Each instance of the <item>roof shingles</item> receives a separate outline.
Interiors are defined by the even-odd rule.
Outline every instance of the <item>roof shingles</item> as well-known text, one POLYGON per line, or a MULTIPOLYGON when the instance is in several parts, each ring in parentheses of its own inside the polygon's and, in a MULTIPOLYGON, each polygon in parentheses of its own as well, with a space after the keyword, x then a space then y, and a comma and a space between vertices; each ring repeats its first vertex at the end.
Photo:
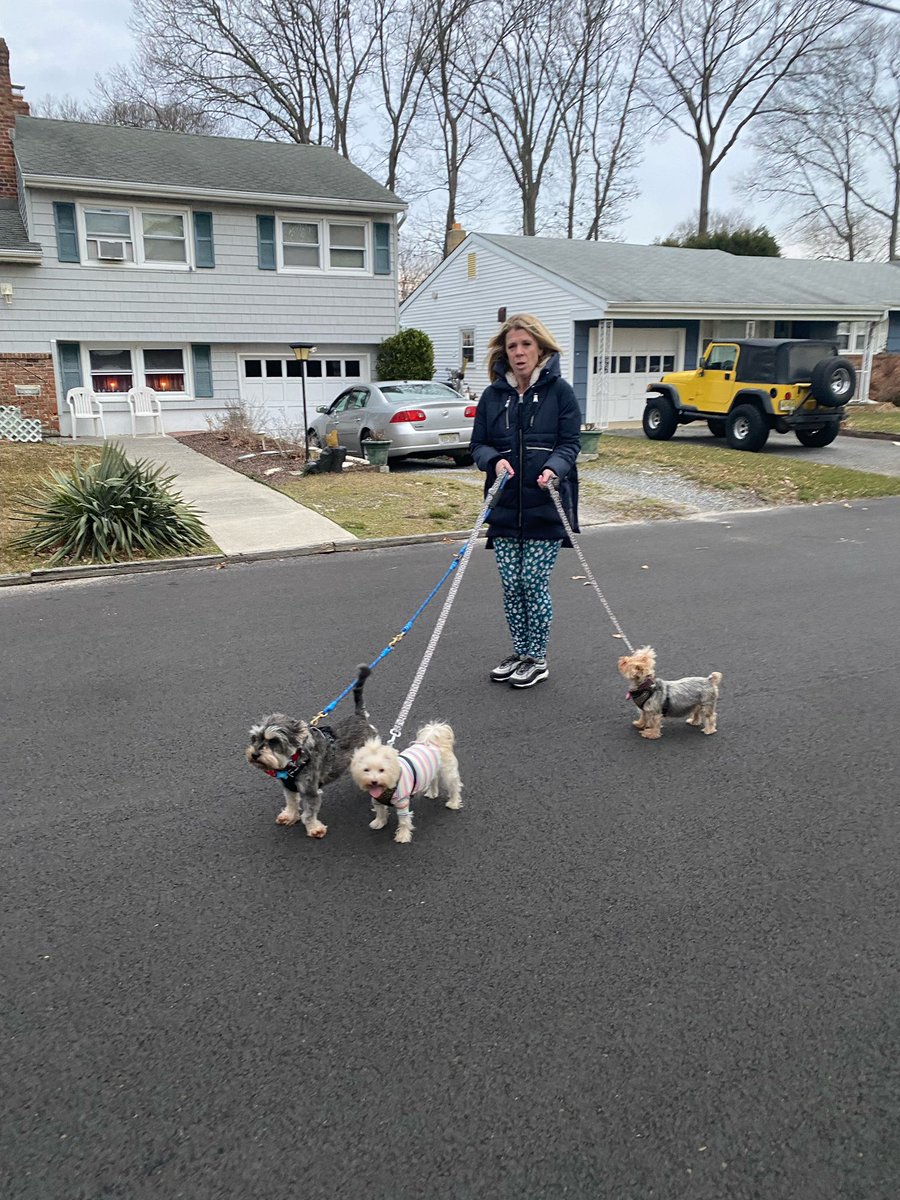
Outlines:
POLYGON ((19 116, 15 124, 15 154, 26 184, 34 177, 102 182, 172 188, 178 191, 240 193, 283 197, 287 199, 328 199, 384 205, 387 211, 406 207, 402 200, 329 147, 142 129, 19 116))

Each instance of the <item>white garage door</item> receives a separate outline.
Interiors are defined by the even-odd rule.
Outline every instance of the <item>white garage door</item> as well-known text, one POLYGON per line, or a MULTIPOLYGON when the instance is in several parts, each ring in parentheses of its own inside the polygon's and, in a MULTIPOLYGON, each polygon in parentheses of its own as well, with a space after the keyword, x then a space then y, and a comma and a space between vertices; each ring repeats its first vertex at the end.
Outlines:
MULTIPOLYGON (((303 429, 303 399, 301 363, 292 357, 280 356, 261 357, 249 355, 241 356, 239 368, 242 399, 250 405, 270 410, 272 426, 303 429)), ((368 355, 352 356, 312 356, 306 364, 307 415, 311 420, 318 406, 330 404, 350 383, 369 380, 369 366, 368 355)))
MULTIPOLYGON (((683 361, 683 331, 678 329, 625 329, 613 328, 610 361, 610 374, 605 391, 608 398, 602 418, 611 422, 639 420, 643 412, 647 384, 659 379, 661 375, 681 368, 683 361)), ((590 351, 593 393, 596 388, 596 373, 599 367, 596 331, 592 330, 590 351)))

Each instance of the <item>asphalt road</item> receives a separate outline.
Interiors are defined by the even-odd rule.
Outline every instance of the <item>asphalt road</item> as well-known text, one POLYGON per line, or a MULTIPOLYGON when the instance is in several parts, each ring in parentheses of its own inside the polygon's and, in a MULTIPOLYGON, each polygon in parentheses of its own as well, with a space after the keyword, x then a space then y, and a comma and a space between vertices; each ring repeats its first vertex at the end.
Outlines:
MULTIPOLYGON (((550 681, 524 693, 489 684, 485 670, 507 650, 492 556, 478 546, 409 722, 444 716, 455 724, 467 805, 459 814, 422 801, 411 847, 368 831, 366 805, 347 779, 328 791, 323 842, 276 826, 277 787, 243 763, 246 726, 272 707, 311 717, 404 622, 449 563, 452 547, 439 544, 0 591, 3 644, 0 837, 3 1014, 0 1187, 3 1200, 248 1200, 559 1200, 895 1200, 900 1174, 897 731, 900 691, 897 595, 900 499, 589 531, 581 542, 628 637, 657 646, 662 674, 724 672, 717 736, 670 722, 658 743, 640 740, 614 664, 621 645, 571 551, 557 566, 550 681)), ((393 723, 427 642, 437 601, 369 681, 368 704, 383 730, 393 723)))

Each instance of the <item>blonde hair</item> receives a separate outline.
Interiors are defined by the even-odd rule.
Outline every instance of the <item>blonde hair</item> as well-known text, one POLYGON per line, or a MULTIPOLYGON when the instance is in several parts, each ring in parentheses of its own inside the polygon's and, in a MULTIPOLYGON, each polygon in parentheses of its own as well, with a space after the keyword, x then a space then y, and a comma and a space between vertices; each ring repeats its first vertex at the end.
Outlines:
POLYGON ((494 336, 488 343, 487 368, 491 380, 507 360, 505 342, 507 334, 512 330, 521 330, 529 334, 535 341, 539 348, 541 361, 551 353, 561 353, 561 348, 554 337, 540 320, 531 314, 519 313, 507 318, 494 336))

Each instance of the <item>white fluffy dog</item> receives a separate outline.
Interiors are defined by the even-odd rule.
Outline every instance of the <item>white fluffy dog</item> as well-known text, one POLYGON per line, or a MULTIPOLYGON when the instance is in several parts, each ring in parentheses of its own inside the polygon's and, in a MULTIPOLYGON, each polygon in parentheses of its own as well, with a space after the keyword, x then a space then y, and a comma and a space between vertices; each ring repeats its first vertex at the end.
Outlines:
POLYGON ((414 796, 437 797, 442 789, 448 796, 446 807, 457 811, 462 805, 459 767, 454 751, 454 732, 448 724, 433 722, 420 728, 413 743, 401 752, 381 742, 379 738, 371 738, 355 751, 350 762, 349 772, 355 783, 371 797, 374 816, 369 828, 377 831, 387 824, 391 806, 398 812, 398 826, 394 840, 400 843, 411 843, 413 831, 411 801, 414 796))

